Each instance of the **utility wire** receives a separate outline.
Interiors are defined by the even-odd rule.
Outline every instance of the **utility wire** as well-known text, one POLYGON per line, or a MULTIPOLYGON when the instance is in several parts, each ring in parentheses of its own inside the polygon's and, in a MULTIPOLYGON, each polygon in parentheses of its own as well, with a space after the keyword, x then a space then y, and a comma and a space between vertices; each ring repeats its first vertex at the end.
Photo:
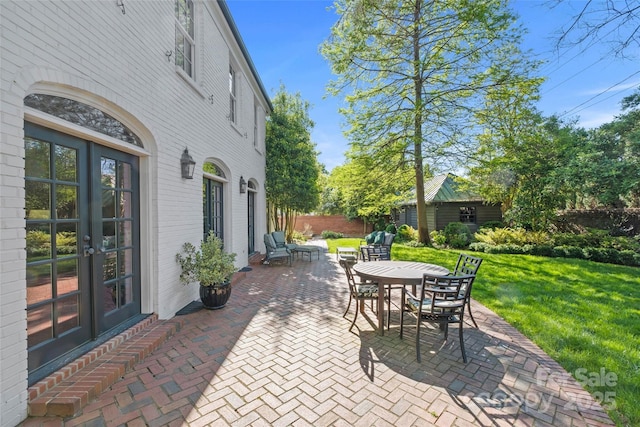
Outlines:
MULTIPOLYGON (((570 110, 563 113, 558 117, 563 117, 570 114, 576 112, 581 111, 585 108, 579 109, 584 105, 590 102, 596 98, 611 90, 617 86, 623 83, 636 75, 640 74, 640 70, 639 70, 624 79, 614 84, 605 90, 598 93, 570 110)), ((612 94, 611 96, 601 100, 598 103, 610 98, 616 94, 612 94)), ((591 105, 598 104, 595 103, 591 105)))

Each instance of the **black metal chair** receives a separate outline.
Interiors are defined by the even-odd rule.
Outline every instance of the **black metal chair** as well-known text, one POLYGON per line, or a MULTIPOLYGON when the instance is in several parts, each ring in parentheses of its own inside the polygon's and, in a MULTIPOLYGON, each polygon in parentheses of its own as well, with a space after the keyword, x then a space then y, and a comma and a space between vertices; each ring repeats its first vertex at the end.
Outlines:
MULTIPOLYGON (((481 258, 461 253, 458 259, 454 270, 452 275, 456 276, 463 275, 476 275, 479 268, 483 260, 481 258)), ((472 322, 476 328, 479 328, 472 314, 470 303, 470 291, 466 298, 467 311, 472 322)))
POLYGON ((350 307, 352 300, 356 300, 355 314, 351 325, 348 331, 351 331, 356 322, 360 306, 367 300, 371 302, 371 308, 373 312, 373 308, 374 301, 377 302, 378 298, 378 285, 374 283, 357 283, 351 267, 357 262, 356 257, 352 256, 342 256, 339 261, 339 263, 345 271, 349 288, 349 303, 343 317, 346 317, 350 307))
MULTIPOLYGON (((364 246, 361 246, 361 252, 363 260, 368 261, 372 261, 391 260, 390 250, 390 246, 376 245, 368 245, 364 246)), ((386 284, 386 293, 385 298, 389 306, 389 310, 387 312, 387 329, 390 329, 391 305, 391 289, 400 291, 405 287, 402 285, 396 285, 386 284)))
POLYGON ((463 336, 464 312, 466 299, 471 290, 475 275, 445 276, 440 276, 425 274, 419 288, 415 294, 405 288, 402 295, 403 306, 401 314, 400 339, 403 337, 404 312, 412 312, 416 317, 416 330, 415 341, 417 362, 421 362, 420 343, 420 330, 422 322, 437 323, 444 332, 444 339, 447 340, 449 324, 458 324, 460 345, 464 363, 467 363, 463 336))

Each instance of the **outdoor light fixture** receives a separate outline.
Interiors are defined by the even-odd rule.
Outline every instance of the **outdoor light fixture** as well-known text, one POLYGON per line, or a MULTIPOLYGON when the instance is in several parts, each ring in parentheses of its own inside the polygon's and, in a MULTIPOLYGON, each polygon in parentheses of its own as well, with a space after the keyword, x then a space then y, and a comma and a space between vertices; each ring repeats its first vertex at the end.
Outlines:
POLYGON ((180 159, 181 167, 181 172, 182 178, 187 179, 193 179, 194 172, 196 163, 188 152, 186 147, 180 159))
POLYGON ((242 175, 240 178, 239 186, 240 184, 240 193, 246 193, 247 189, 247 183, 244 179, 242 175))

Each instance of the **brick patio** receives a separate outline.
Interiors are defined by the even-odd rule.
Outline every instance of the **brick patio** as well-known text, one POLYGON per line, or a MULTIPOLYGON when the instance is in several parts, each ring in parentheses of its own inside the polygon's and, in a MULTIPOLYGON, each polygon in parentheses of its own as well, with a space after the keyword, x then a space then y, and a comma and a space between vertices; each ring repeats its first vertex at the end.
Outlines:
MULTIPOLYGON (((78 415, 69 418, 31 417, 21 425, 72 426, 409 426, 596 426, 613 425, 599 404, 555 362, 531 342, 489 310, 473 301, 473 312, 480 329, 465 327, 465 340, 469 362, 464 365, 454 329, 447 343, 443 343, 442 334, 435 328, 424 335, 422 364, 415 362, 415 349, 411 338, 399 339, 399 311, 392 312, 391 330, 381 337, 374 331, 375 317, 368 308, 365 316, 359 316, 355 333, 348 332, 353 310, 346 319, 342 317, 348 298, 345 276, 332 254, 324 252, 317 261, 297 259, 292 265, 255 265, 233 289, 232 297, 224 309, 212 311, 203 310, 179 317, 181 325, 177 332, 81 409, 78 415)), ((414 324, 405 325, 410 338, 414 324)))

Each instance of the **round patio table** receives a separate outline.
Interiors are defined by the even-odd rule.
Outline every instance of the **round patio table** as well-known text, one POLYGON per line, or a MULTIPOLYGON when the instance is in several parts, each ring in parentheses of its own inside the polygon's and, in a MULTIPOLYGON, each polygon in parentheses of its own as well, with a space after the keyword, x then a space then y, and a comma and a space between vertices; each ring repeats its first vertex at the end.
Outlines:
POLYGON ((351 268, 363 279, 378 283, 378 331, 380 335, 384 335, 384 286, 393 284, 417 286, 421 284, 424 273, 435 275, 446 275, 450 273, 448 269, 438 265, 420 262, 408 261, 372 261, 370 262, 361 262, 356 264, 351 268))

